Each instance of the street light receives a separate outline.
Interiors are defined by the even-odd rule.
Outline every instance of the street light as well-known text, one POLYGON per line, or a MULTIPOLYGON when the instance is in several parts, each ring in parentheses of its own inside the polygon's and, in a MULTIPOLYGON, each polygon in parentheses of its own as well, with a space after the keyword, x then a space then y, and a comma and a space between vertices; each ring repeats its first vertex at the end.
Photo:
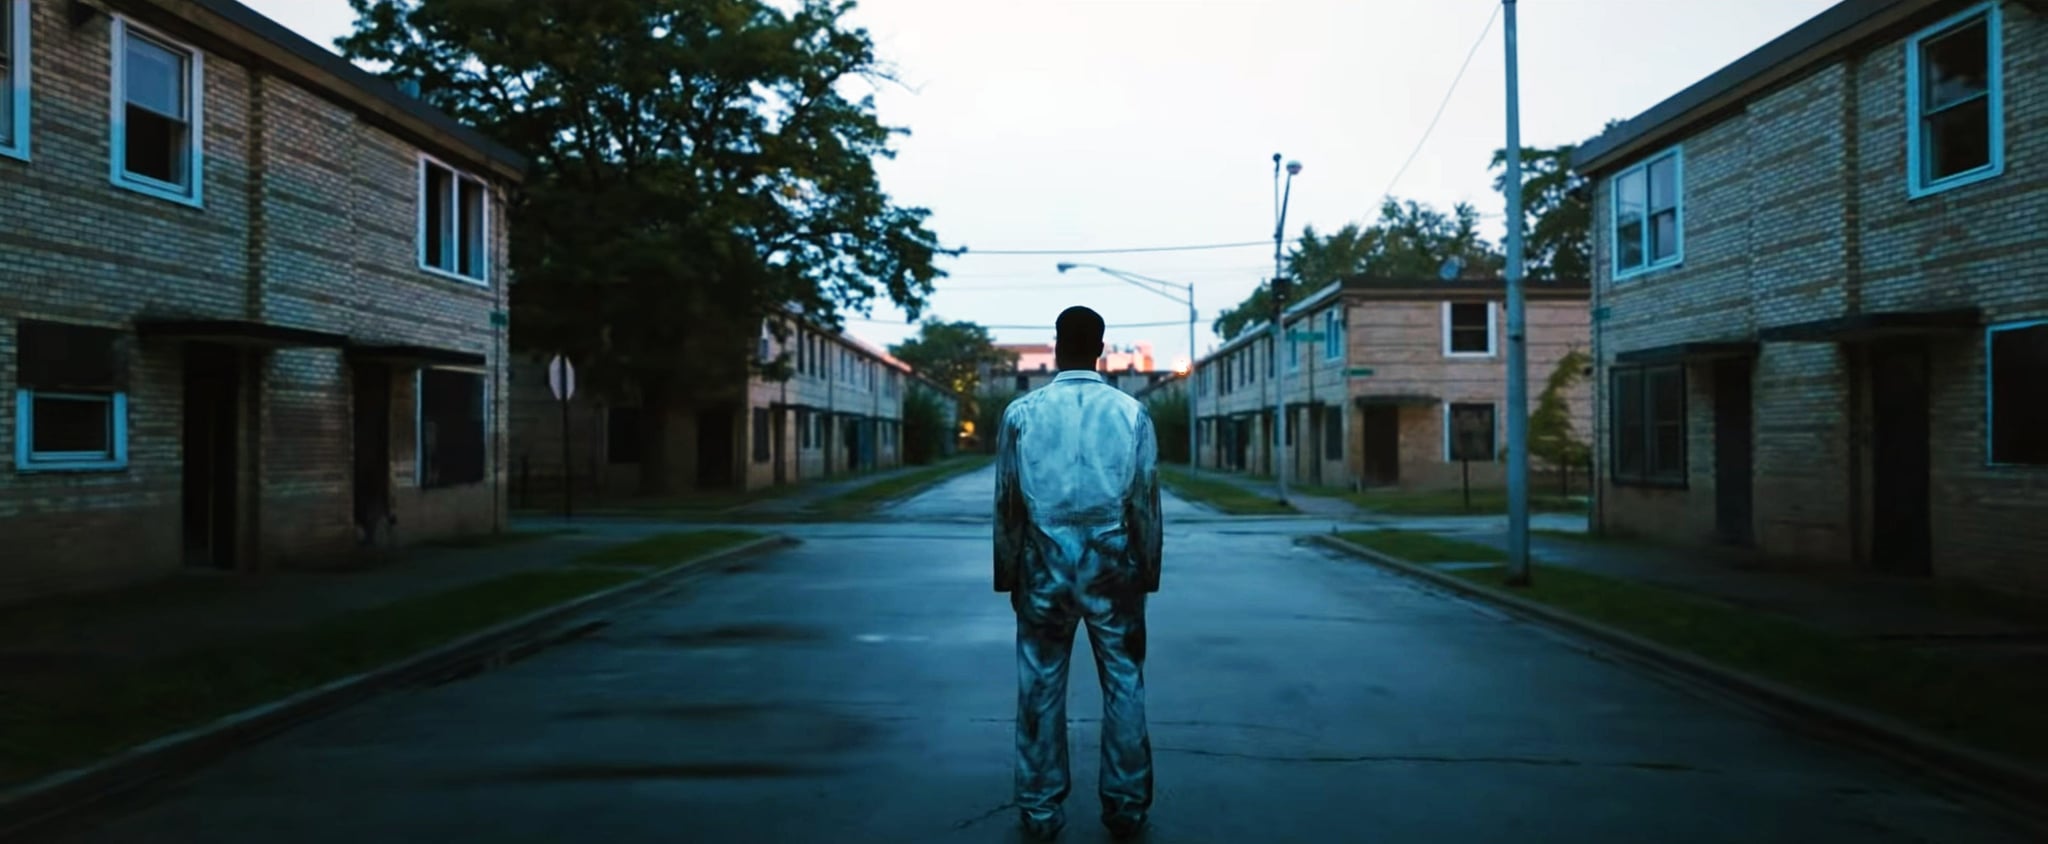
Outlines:
MULTIPOLYGON (((1281 188, 1282 154, 1275 152, 1273 156, 1276 203, 1276 223, 1274 233, 1274 251, 1275 273, 1270 287, 1274 311, 1272 333, 1274 338, 1273 355, 1277 356, 1283 344, 1287 342, 1284 318, 1288 288, 1284 275, 1283 250, 1286 211, 1291 195, 1292 179, 1301 172, 1302 166, 1299 161, 1288 161, 1285 166, 1286 179, 1284 194, 1281 188)), ((1286 371, 1276 358, 1268 362, 1277 376, 1275 410, 1274 453, 1279 503, 1288 504, 1287 470, 1294 454, 1287 446, 1286 371)))
POLYGON ((1114 269, 1100 265, 1063 262, 1056 265, 1061 274, 1073 269, 1084 268, 1098 271, 1171 300, 1187 305, 1189 321, 1189 368, 1185 380, 1189 409, 1188 413, 1189 471, 1194 474, 1200 472, 1197 445, 1198 416, 1195 380, 1196 328, 1198 316, 1194 301, 1194 292, 1192 283, 1183 285, 1114 269), (1168 290, 1185 287, 1185 299, 1178 296, 1168 290))

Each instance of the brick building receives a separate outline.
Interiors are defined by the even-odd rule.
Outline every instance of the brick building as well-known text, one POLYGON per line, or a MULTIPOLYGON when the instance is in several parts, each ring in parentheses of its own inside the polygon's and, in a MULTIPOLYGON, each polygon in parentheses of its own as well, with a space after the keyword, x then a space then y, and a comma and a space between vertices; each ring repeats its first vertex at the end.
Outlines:
POLYGON ((2048 259, 2037 218, 2048 202, 2048 3, 1854 0, 1837 5, 1662 104, 1578 148, 1576 167, 1595 181, 1596 342, 1602 421, 1596 528, 1687 543, 1723 542, 1817 565, 1958 578, 2048 592, 2048 259))
POLYGON ((505 298, 501 190, 518 179, 524 164, 515 156, 329 52, 230 0, 134 0, 108 5, 47 0, 0 0, 0 191, 0 378, 11 382, 0 400, 0 600, 137 581, 192 568, 242 570, 339 564, 358 558, 364 546, 497 528, 501 513, 496 371, 503 340, 492 324, 505 298))
MULTIPOLYGON (((1200 466, 1261 475, 1274 474, 1276 453, 1291 461, 1289 479, 1302 484, 1354 488, 1444 488, 1462 485, 1467 462, 1474 487, 1504 484, 1505 284, 1500 280, 1417 281, 1355 277, 1316 291, 1287 308, 1286 331, 1309 337, 1277 345, 1268 322, 1255 325, 1198 362, 1195 377, 1200 466), (1289 415, 1286 447, 1278 448, 1274 408, 1284 367, 1289 415)), ((1529 283, 1526 298, 1531 413, 1547 376, 1568 352, 1589 345, 1587 284, 1529 283)), ((1568 399, 1580 438, 1590 437, 1591 386, 1582 382, 1568 399)))
MULTIPOLYGON (((901 465, 901 420, 911 372, 909 366, 849 335, 792 316, 786 340, 777 341, 765 323, 755 353, 771 360, 786 353, 796 374, 780 383, 756 375, 695 407, 673 409, 665 430, 671 487, 675 492, 748 490, 901 465)), ((643 468, 639 434, 641 409, 635 399, 580 391, 569 402, 570 456, 579 490, 607 498, 629 497, 636 492, 643 468)), ((544 360, 517 362, 511 390, 512 467, 522 491, 560 491, 562 480, 562 409, 550 393, 544 360)))

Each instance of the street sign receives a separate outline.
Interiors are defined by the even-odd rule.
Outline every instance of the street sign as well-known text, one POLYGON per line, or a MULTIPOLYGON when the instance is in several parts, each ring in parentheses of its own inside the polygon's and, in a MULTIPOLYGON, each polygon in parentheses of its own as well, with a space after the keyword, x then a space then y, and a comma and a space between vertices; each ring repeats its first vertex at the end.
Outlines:
POLYGON ((573 366, 565 357, 557 355, 550 362, 548 368, 549 387, 555 399, 566 402, 572 398, 575 392, 575 371, 573 366))
POLYGON ((1592 310, 1592 318, 1595 320, 1605 320, 1609 315, 1609 306, 1600 306, 1592 310))
POLYGON ((1366 367, 1352 367, 1345 370, 1346 377, 1368 377, 1374 375, 1374 369, 1366 367))
POLYGON ((1287 333, 1287 340, 1294 342, 1313 342, 1320 341, 1323 337, 1322 331, 1294 330, 1287 333))

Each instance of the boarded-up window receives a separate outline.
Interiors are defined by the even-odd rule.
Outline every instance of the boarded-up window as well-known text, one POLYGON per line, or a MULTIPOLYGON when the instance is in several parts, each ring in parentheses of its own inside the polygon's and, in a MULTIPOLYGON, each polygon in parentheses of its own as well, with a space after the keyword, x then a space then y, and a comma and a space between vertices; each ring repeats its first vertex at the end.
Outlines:
POLYGON ((771 458, 770 412, 765 408, 753 408, 752 413, 752 456, 754 461, 758 463, 768 462, 771 458))
POLYGON ((1325 411, 1324 431, 1325 435, 1325 453, 1326 459, 1334 460, 1343 458, 1343 413, 1340 407, 1327 407, 1325 411))
POLYGON ((1997 328, 1990 333, 1988 374, 1990 458, 1994 464, 2048 465, 2048 390, 2048 322, 1997 328))
POLYGON ((1449 424, 1447 448, 1447 458, 1452 461, 1493 461, 1496 457, 1496 418, 1494 405, 1481 403, 1454 403, 1449 406, 1447 417, 1449 424))
POLYGON ((16 379, 22 411, 17 435, 21 468, 119 468, 125 464, 125 407, 126 371, 122 334, 110 329, 28 320, 17 323, 16 379))

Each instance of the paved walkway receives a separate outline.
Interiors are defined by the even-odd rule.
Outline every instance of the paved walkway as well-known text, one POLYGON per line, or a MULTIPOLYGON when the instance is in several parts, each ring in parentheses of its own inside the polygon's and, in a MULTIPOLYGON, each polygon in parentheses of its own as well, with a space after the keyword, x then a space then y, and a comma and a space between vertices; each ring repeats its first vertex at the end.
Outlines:
MULTIPOLYGON (((1367 518, 1370 514, 1343 499, 1324 495, 1303 494, 1299 489, 1290 489, 1288 498, 1291 505, 1301 514, 1343 520, 1354 520, 1367 518)), ((1271 497, 1279 495, 1275 480, 1213 469, 1201 469, 1196 475, 1203 479, 1224 482, 1255 493, 1271 497)))

